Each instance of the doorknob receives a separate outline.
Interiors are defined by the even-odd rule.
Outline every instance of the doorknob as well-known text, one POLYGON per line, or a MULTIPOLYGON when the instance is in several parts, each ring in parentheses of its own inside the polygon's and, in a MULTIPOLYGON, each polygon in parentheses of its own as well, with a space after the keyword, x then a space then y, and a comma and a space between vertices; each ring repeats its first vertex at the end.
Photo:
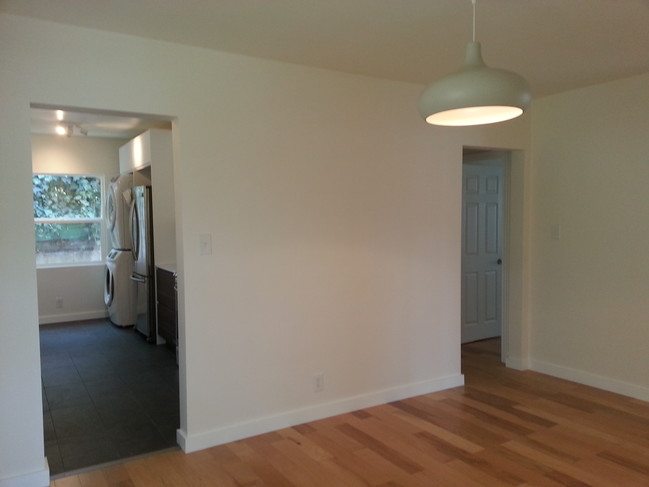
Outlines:
POLYGON ((497 261, 497 264, 500 265, 502 264, 502 260, 500 257, 497 261))

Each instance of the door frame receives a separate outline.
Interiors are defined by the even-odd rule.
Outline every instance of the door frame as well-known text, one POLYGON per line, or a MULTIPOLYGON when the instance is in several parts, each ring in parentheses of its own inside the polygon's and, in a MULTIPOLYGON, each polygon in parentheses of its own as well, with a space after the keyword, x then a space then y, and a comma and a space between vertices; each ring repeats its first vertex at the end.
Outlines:
MULTIPOLYGON (((186 366, 186 358, 184 344, 185 329, 184 308, 184 289, 181 285, 179 278, 177 299, 178 307, 178 328, 179 342, 176 348, 178 372, 178 399, 180 407, 179 416, 179 425, 176 431, 176 444, 179 448, 184 449, 179 439, 179 431, 186 431, 187 427, 186 386, 187 379, 186 366)), ((172 152, 174 156, 177 149, 176 137, 178 132, 176 116, 157 115, 143 112, 130 112, 119 110, 111 110, 87 107, 73 106, 55 103, 37 103, 31 102, 28 113, 34 108, 61 109, 100 115, 121 117, 126 116, 136 117, 158 122, 167 122, 171 123, 172 143, 172 152)), ((183 248, 181 231, 176 227, 175 237, 176 241, 176 262, 178 267, 182 269, 183 256, 180 250, 183 248)), ((32 169, 32 160, 31 156, 32 148, 32 126, 31 122, 26 125, 28 137, 29 156, 28 163, 31 175, 32 169)), ((110 252, 111 244, 107 225, 102 224, 102 246, 106 246, 110 252)), ((111 191, 110 182, 102 194, 102 210, 104 210, 108 192, 111 191)), ((173 185, 177 184, 176 176, 177 158, 173 156, 173 185)), ((36 296, 38 278, 34 273, 34 292, 36 296)), ((175 199, 173 211, 178 212, 178 198, 175 199)), ((36 317, 38 318, 38 304, 36 301, 35 306, 36 317)), ((37 331, 40 327, 37 318, 36 325, 37 331)), ((38 359, 40 364, 40 345, 39 347, 38 359)), ((41 437, 44 437, 44 428, 41 432, 41 437)), ((39 367, 39 380, 42 375, 39 367)), ((106 279, 104 274, 104 287, 106 279)))
MULTIPOLYGON (((509 281, 508 277, 510 272, 509 261, 510 206, 511 162, 511 151, 496 149, 463 147, 462 164, 487 165, 501 167, 503 172, 502 202, 501 215, 502 219, 501 252, 503 261, 501 273, 500 290, 501 322, 501 362, 506 363, 509 355, 509 281)), ((464 239, 464 229, 463 226, 461 238, 464 239)), ((465 299, 462 294, 461 300, 465 299)))

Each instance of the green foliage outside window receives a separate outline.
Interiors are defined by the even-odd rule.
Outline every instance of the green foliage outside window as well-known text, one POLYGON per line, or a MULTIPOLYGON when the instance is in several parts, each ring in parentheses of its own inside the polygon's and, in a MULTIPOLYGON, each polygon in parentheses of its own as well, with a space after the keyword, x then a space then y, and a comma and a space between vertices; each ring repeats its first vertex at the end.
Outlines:
POLYGON ((101 209, 102 201, 101 178, 92 176, 34 174, 33 181, 34 209, 37 265, 93 262, 101 260, 101 209))
POLYGON ((101 182, 99 178, 92 176, 78 176, 35 174, 33 178, 34 208, 34 218, 74 219, 83 218, 101 218, 101 182))

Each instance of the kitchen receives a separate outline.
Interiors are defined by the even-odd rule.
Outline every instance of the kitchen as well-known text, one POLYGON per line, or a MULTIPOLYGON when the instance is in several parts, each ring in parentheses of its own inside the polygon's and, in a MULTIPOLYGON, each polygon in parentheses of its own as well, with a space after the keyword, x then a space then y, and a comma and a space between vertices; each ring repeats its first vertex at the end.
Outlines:
MULTIPOLYGON (((54 178, 60 175, 94 178, 103 181, 101 249, 94 262, 58 264, 49 256, 51 264, 37 265, 45 437, 45 445, 53 474, 164 448, 175 446, 175 431, 178 426, 178 373, 176 363, 177 330, 175 292, 175 229, 171 132, 169 123, 143 119, 138 126, 118 133, 119 117, 100 114, 63 112, 64 122, 56 121, 54 109, 33 108, 32 113, 32 154, 34 174, 54 178), (133 265, 128 266, 128 275, 115 275, 112 256, 119 255, 122 261, 133 259, 130 249, 130 204, 113 199, 113 188, 118 177, 130 191, 132 186, 153 186, 155 245, 154 255, 159 278, 169 289, 161 290, 160 326, 157 322, 155 275, 148 276, 151 299, 145 288, 139 289, 131 276, 133 265), (52 135, 56 123, 67 128, 68 134, 52 135), (114 128, 106 132, 101 129, 109 120, 114 128), (129 140, 129 136, 140 131, 144 133, 129 140)), ((37 262, 42 260, 44 252, 37 255, 37 262)))

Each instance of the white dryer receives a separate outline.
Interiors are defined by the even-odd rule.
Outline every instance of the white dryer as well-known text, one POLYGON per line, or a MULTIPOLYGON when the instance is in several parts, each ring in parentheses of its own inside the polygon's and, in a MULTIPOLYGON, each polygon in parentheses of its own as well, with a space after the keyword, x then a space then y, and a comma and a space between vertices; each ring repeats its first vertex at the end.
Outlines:
POLYGON ((109 252, 106 261, 105 282, 104 293, 104 301, 107 307, 110 320, 113 324, 123 327, 136 325, 137 317, 137 284, 130 278, 133 271, 133 262, 132 255, 130 250, 125 251, 114 249, 109 252))
POLYGON ((127 250, 131 248, 131 239, 130 220, 129 216, 131 199, 131 190, 133 182, 133 178, 132 174, 122 174, 112 179, 108 192, 106 203, 106 223, 110 238, 111 247, 115 249, 127 250))

